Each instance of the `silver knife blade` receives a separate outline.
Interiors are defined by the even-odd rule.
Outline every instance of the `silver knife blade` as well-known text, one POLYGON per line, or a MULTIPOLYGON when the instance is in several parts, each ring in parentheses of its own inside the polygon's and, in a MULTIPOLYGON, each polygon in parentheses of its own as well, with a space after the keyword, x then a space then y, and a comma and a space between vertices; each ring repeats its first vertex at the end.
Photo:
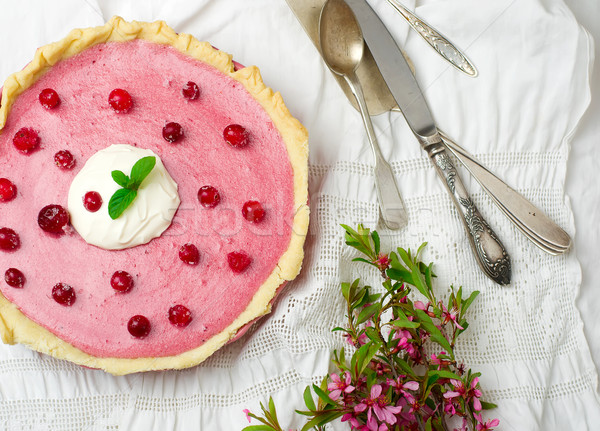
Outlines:
POLYGON ((365 41, 371 52, 389 89, 414 133, 419 137, 425 140, 433 138, 440 140, 439 135, 429 108, 421 90, 397 44, 377 14, 365 0, 345 0, 353 11, 360 25, 365 41))
POLYGON ((468 234, 469 242, 477 262, 484 273, 498 284, 510 284, 511 266, 510 259, 502 243, 475 206, 461 180, 445 148, 423 94, 402 52, 380 18, 365 0, 345 0, 346 4, 351 8, 361 28, 365 41, 371 52, 391 93, 394 97, 409 126, 417 137, 433 163, 435 170, 442 180, 453 201, 468 234))

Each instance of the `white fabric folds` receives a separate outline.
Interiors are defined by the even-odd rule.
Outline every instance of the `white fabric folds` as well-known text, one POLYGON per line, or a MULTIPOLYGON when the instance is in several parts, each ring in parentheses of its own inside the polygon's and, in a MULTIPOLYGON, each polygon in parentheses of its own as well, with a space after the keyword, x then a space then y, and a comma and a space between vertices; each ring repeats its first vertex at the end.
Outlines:
MULTIPOLYGON (((138 20, 164 20, 177 31, 189 33, 232 54, 239 63, 258 65, 267 84, 282 94, 290 110, 310 132, 310 188, 312 215, 303 271, 295 282, 290 283, 270 316, 200 366, 184 371, 157 372, 117 377, 42 356, 22 346, 0 346, 0 428, 11 430, 168 430, 172 429, 237 430, 248 424, 242 409, 258 410, 259 402, 274 396, 282 422, 293 429, 301 422, 290 413, 304 406, 301 393, 306 385, 318 381, 328 372, 330 353, 344 344, 340 337, 329 330, 345 322, 339 283, 360 276, 365 283, 377 282, 376 274, 350 261, 353 255, 344 244, 340 223, 376 225, 378 217, 370 148, 358 113, 352 108, 284 0, 113 1, 73 0, 54 2, 24 0, 3 4, 0 16, 0 80, 25 66, 37 47, 63 37, 71 28, 99 25, 115 14, 138 20)), ((583 332, 582 321, 574 303, 580 287, 580 269, 574 253, 553 257, 543 253, 522 236, 463 169, 459 170, 476 204, 503 241, 512 258, 513 282, 509 287, 496 286, 478 270, 457 213, 428 160, 399 113, 386 113, 373 118, 380 143, 394 170, 409 213, 409 227, 397 233, 378 227, 385 246, 417 247, 427 240, 426 259, 435 262, 439 295, 443 298, 450 284, 482 292, 470 310, 470 326, 455 351, 473 370, 482 372, 483 398, 500 406, 489 415, 500 419, 499 430, 594 430, 600 421, 597 375, 583 332)), ((543 210, 570 233, 574 233, 573 217, 564 190, 569 140, 590 101, 589 78, 593 42, 561 0, 431 0, 420 3, 417 12, 462 48, 480 71, 475 80, 456 71, 433 52, 383 0, 370 0, 414 63, 418 79, 440 128, 543 210)), ((347 425, 337 424, 330 429, 345 430, 347 425)))

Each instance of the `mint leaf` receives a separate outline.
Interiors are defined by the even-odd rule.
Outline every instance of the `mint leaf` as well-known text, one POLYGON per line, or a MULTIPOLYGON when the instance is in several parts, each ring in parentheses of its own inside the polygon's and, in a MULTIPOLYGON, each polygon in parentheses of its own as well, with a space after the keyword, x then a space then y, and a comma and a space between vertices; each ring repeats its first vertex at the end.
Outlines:
POLYGON ((114 220, 120 216, 129 206, 133 202, 137 195, 137 191, 125 188, 121 188, 114 193, 109 202, 108 207, 109 216, 114 220))
POLYGON ((129 177, 123 173, 124 172, 117 170, 111 171, 111 175, 114 181, 120 186, 126 188, 128 184, 129 180, 129 177))
POLYGON ((132 168, 128 185, 126 187, 133 190, 137 190, 145 178, 147 177, 154 167, 156 163, 156 158, 153 156, 148 156, 142 158, 136 162, 132 168))
POLYGON ((114 220, 122 214, 136 198, 138 188, 154 167, 156 163, 156 157, 152 156, 147 156, 138 160, 133 166, 129 177, 121 171, 117 170, 112 171, 111 175, 114 181, 123 188, 117 190, 110 199, 108 207, 109 216, 114 220))

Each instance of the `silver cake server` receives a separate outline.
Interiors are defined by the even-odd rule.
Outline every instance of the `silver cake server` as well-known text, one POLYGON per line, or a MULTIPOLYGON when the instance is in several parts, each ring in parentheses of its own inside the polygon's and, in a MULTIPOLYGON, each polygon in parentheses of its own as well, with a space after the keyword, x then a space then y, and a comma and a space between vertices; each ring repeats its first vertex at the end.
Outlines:
MULTIPOLYGON (((365 41, 369 47, 373 56, 388 87, 413 132, 433 163, 436 171, 444 183, 450 194, 468 234, 469 242, 480 267, 486 275, 499 284, 510 284, 511 266, 510 259, 502 243, 475 206, 461 180, 447 152, 422 92, 407 62, 395 41, 379 17, 365 0, 346 0, 346 4, 351 8, 361 28, 365 41)), ((343 0, 335 0, 343 3, 343 0)))

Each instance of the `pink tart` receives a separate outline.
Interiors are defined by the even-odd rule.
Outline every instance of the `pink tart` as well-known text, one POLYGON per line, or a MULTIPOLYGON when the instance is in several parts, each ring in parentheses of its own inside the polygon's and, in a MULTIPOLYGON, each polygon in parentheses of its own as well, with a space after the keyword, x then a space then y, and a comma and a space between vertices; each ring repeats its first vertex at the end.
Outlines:
POLYGON ((3 87, 0 111, 0 266, 6 277, 0 284, 0 334, 5 343, 21 343, 56 357, 115 374, 193 367, 245 331, 249 324, 270 311, 271 304, 280 287, 299 273, 303 256, 303 245, 308 226, 307 187, 307 132, 290 114, 279 95, 264 85, 257 67, 237 68, 231 56, 185 34, 178 34, 162 22, 126 22, 116 16, 104 26, 73 31, 61 41, 39 48, 29 66, 9 77, 3 87), (146 176, 136 177, 149 159, 146 176))

